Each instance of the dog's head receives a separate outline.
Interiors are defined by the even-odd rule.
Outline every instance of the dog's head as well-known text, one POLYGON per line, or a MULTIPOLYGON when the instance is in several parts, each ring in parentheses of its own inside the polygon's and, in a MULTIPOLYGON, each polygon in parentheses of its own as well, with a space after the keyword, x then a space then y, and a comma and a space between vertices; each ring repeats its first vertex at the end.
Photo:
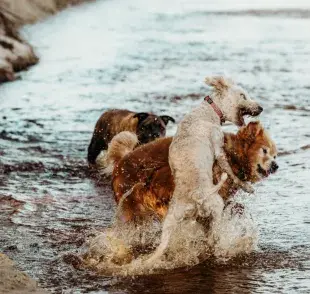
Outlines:
POLYGON ((245 125, 243 116, 248 115, 253 116, 257 116, 264 110, 258 103, 251 99, 249 95, 246 90, 239 86, 234 84, 234 83, 231 79, 220 76, 214 76, 212 77, 207 77, 205 80, 206 84, 213 87, 213 92, 216 103, 218 103, 220 108, 223 113, 225 119, 239 126, 245 125))
POLYGON ((175 122, 174 118, 166 115, 160 116, 143 112, 141 113, 136 113, 133 117, 138 119, 137 130, 137 134, 139 142, 143 144, 147 143, 161 137, 165 137, 166 133, 166 127, 169 121, 175 122))
POLYGON ((243 155, 245 163, 248 167, 248 180, 252 182, 256 182, 261 180, 276 172, 278 169, 278 165, 276 161, 277 153, 277 149, 275 144, 269 136, 269 135, 259 122, 250 122, 248 125, 240 129, 237 135, 238 141, 239 139, 242 144, 245 151, 243 155))

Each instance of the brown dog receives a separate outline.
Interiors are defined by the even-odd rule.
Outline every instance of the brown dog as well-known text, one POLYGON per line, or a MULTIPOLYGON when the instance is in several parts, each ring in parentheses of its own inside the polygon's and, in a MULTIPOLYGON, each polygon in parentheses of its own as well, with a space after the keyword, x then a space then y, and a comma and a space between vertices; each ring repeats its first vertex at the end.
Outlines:
POLYGON ((114 136, 123 131, 129 131, 135 133, 140 144, 144 144, 166 135, 166 127, 169 121, 175 122, 174 118, 166 115, 160 116, 144 112, 138 113, 127 110, 111 110, 102 114, 96 124, 90 144, 88 148, 88 163, 94 164, 99 153, 103 150, 108 149, 108 145, 114 136))
MULTIPOLYGON (((120 134, 113 139, 109 148, 111 160, 113 160, 115 165, 113 172, 112 185, 115 197, 117 203, 122 202, 122 212, 120 217, 123 221, 138 220, 143 220, 152 216, 161 219, 166 215, 167 209, 174 190, 174 182, 168 162, 168 153, 172 138, 163 138, 137 148, 133 151, 126 154, 124 142, 134 138, 132 134, 125 132, 120 134)), ((277 150, 275 145, 259 122, 250 122, 247 126, 240 129, 237 134, 225 133, 225 152, 234 173, 240 180, 255 183, 266 177, 271 173, 277 172, 278 166, 275 160, 277 154, 277 150)), ((228 178, 219 193, 226 203, 229 197, 235 194, 239 187, 235 185, 232 179, 228 178)), ((214 184, 218 182, 222 172, 216 161, 213 166, 214 184)))

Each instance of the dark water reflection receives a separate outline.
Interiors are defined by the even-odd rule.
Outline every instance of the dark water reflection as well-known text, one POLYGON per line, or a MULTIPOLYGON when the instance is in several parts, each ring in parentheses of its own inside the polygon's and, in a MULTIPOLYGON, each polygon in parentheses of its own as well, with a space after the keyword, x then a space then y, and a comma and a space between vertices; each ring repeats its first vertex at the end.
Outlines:
MULTIPOLYGON (((0 250, 8 254, 24 270, 39 281, 44 287, 58 293, 103 292, 125 293, 309 293, 310 255, 310 193, 309 184, 310 132, 309 123, 310 67, 309 62, 310 38, 308 29, 310 22, 306 12, 278 13, 210 13, 208 3, 197 1, 174 3, 114 0, 103 1, 71 9, 42 23, 26 28, 24 32, 38 48, 42 61, 39 65, 22 74, 22 80, 1 86, 0 93, 1 118, 0 123, 0 250), (194 106, 207 91, 202 82, 205 75, 224 70, 232 74, 265 108, 261 119, 280 148, 279 173, 257 186, 257 195, 241 199, 251 212, 260 231, 258 250, 249 256, 239 257, 224 264, 213 261, 192 268, 180 269, 156 275, 133 277, 102 277, 90 272, 79 271, 64 262, 64 255, 82 250, 85 237, 91 235, 94 230, 109 226, 115 209, 109 182, 100 180, 87 169, 86 151, 95 121, 104 109, 119 107, 172 115, 179 119, 194 106)), ((169 134, 174 134, 175 126, 170 126, 169 134)))

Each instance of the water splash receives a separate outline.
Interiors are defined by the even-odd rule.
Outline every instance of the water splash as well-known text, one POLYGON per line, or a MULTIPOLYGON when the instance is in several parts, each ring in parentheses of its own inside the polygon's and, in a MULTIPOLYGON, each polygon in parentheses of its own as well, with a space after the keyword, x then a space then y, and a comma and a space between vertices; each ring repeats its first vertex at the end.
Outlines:
POLYGON ((232 213, 232 209, 236 203, 231 202, 226 208, 220 223, 213 232, 210 231, 208 220, 204 222, 198 221, 190 221, 180 224, 173 234, 164 258, 150 267, 143 263, 158 245, 160 240, 161 224, 155 221, 149 222, 141 225, 127 224, 121 224, 116 221, 112 227, 107 229, 103 232, 98 233, 95 237, 89 240, 86 252, 83 256, 83 262, 85 267, 90 268, 103 274, 122 275, 133 275, 148 274, 154 272, 188 266, 193 266, 211 258, 215 258, 222 262, 230 259, 242 254, 248 254, 257 248, 257 231, 256 226, 248 212, 244 210, 242 214, 232 213))

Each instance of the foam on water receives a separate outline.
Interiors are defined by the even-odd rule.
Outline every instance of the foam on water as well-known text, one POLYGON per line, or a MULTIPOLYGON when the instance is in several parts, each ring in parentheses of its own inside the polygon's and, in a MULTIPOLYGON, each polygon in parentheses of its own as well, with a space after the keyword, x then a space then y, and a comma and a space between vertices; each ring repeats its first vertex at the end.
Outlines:
MULTIPOLYGON (((310 247, 310 198, 309 177, 310 163, 309 109, 310 51, 309 18, 302 1, 309 7, 310 1, 263 0, 258 2, 214 1, 170 1, 115 0, 111 1, 98 1, 69 9, 43 22, 23 29, 25 38, 35 45, 42 62, 21 75, 23 79, 1 86, 1 109, 0 150, 1 206, 0 249, 18 263, 19 267, 41 283, 43 287, 56 293, 101 291, 144 293, 146 289, 151 293, 201 292, 230 293, 232 288, 235 293, 292 293, 299 292, 310 293, 309 273, 310 247), (94 272, 74 270, 60 258, 65 254, 79 251, 85 233, 110 226, 115 204, 108 179, 100 182, 89 172, 86 161, 87 149, 97 119, 107 108, 123 108, 171 115, 178 121, 202 100, 208 91, 202 82, 205 75, 217 73, 223 70, 234 77, 265 108, 260 120, 273 137, 280 152, 278 173, 255 186, 257 193, 247 204, 260 232, 258 250, 244 256, 233 258, 223 264, 227 258, 218 257, 219 264, 213 264, 212 258, 194 268, 167 271, 162 275, 114 278, 101 276, 94 272)), ((142 262, 158 243, 159 232, 151 242, 145 231, 145 243, 152 244, 146 249, 133 246, 135 260, 142 262)), ((106 256, 103 251, 101 264, 118 274, 127 267, 103 261, 106 256)), ((228 237, 220 241, 221 246, 240 250, 229 244, 228 237)), ((123 228, 123 240, 127 240, 126 232, 134 234, 137 230, 123 228)), ((168 124, 169 136, 175 133, 176 125, 168 124)), ((224 126, 225 131, 237 131, 229 126, 224 126)), ((162 265, 168 267, 170 260, 165 260, 162 265)), ((223 238, 230 226, 226 223, 223 238)), ((97 240, 96 244, 101 245, 105 240, 97 240)))
POLYGON ((144 274, 159 270, 176 268, 195 265, 210 258, 216 258, 219 262, 223 262, 242 254, 247 254, 253 251, 257 245, 257 233, 256 226, 249 213, 245 211, 241 214, 236 213, 232 214, 231 210, 235 203, 232 203, 228 205, 223 213, 222 219, 219 225, 211 232, 208 224, 203 224, 194 220, 181 223, 173 234, 164 258, 151 267, 145 266, 144 261, 153 251, 159 244, 161 229, 161 224, 157 222, 152 222, 137 226, 115 222, 113 226, 98 234, 89 241, 87 251, 84 255, 84 265, 103 274, 126 275, 131 275, 144 274))

